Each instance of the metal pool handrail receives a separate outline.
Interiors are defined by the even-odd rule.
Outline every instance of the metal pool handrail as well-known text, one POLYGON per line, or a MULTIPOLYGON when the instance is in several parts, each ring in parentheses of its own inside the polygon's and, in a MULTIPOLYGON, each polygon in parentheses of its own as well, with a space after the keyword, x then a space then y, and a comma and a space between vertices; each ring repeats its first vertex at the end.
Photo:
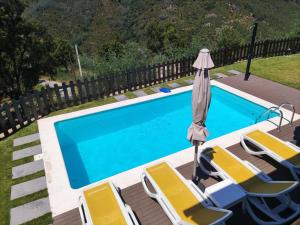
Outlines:
POLYGON ((283 103, 278 107, 279 111, 283 106, 290 106, 290 107, 292 110, 292 115, 290 120, 289 120, 285 118, 284 119, 288 121, 290 125, 291 126, 293 122, 295 113, 295 108, 293 104, 286 102, 287 103, 283 103))
POLYGON ((265 115, 268 114, 268 118, 267 120, 272 123, 276 125, 278 129, 279 132, 282 124, 283 114, 281 110, 280 111, 279 107, 277 107, 273 106, 273 107, 268 108, 267 111, 264 112, 257 117, 255 122, 256 124, 259 120, 260 119, 265 115), (275 123, 269 120, 269 114, 273 112, 277 112, 275 111, 279 112, 280 116, 280 119, 279 124, 275 124, 275 123))

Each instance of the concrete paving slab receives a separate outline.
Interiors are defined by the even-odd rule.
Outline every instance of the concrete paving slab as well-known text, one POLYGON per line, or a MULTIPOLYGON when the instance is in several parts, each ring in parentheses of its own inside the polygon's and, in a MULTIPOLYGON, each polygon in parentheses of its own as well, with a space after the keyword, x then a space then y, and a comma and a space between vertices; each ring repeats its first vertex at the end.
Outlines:
POLYGON ((46 177, 42 176, 44 177, 37 178, 29 181, 14 185, 11 188, 11 200, 12 200, 29 195, 42 190, 47 189, 46 178, 46 177))
POLYGON ((243 73, 239 71, 235 70, 231 70, 227 71, 227 72, 233 75, 242 75, 243 73))
POLYGON ((137 91, 133 91, 133 95, 134 94, 138 97, 144 96, 148 95, 142 90, 135 90, 137 91))
POLYGON ((39 140, 40 138, 38 133, 37 133, 30 135, 14 139, 13 144, 14 147, 18 146, 32 142, 39 140))
POLYGON ((50 208, 49 199, 47 198, 42 198, 26 204, 13 208, 10 211, 10 225, 19 225, 37 218, 51 212, 50 208))
POLYGON ((128 97, 124 95, 118 95, 113 97, 118 101, 123 101, 128 99, 128 97))
POLYGON ((228 76, 222 73, 217 73, 215 74, 214 74, 217 78, 221 78, 228 77, 228 76))
POLYGON ((29 147, 21 150, 15 151, 13 153, 13 160, 16 160, 27 157, 39 154, 42 152, 41 145, 37 145, 35 146, 29 147))
POLYGON ((181 86, 182 85, 180 85, 177 83, 172 83, 167 85, 170 86, 172 88, 177 88, 181 86))
POLYGON ((162 87, 154 87, 150 89, 156 93, 159 93, 160 92, 160 88, 162 87))
POLYGON ((186 83, 190 85, 192 85, 194 82, 194 80, 188 79, 190 80, 185 80, 186 83))
POLYGON ((39 161, 34 161, 29 163, 23 164, 12 168, 12 178, 14 179, 29 175, 40 171, 44 170, 44 165, 42 160, 37 160, 39 161))

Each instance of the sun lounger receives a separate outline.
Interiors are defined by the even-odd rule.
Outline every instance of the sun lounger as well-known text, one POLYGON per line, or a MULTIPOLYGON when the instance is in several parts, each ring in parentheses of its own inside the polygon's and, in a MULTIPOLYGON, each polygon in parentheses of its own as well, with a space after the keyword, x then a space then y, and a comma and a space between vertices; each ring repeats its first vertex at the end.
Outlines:
POLYGON ((103 182, 83 190, 82 194, 80 197, 80 213, 82 221, 82 224, 97 225, 139 225, 134 214, 131 209, 128 205, 124 204, 118 192, 118 189, 110 182, 103 182))
POLYGON ((300 181, 300 149, 292 144, 288 144, 279 139, 272 135, 259 130, 255 130, 241 136, 241 143, 244 149, 249 153, 253 155, 261 155, 265 154, 269 156, 275 160, 288 168, 291 172, 294 178, 298 181, 300 181), (250 149, 246 142, 247 141, 259 148, 259 151, 255 151, 250 149))
POLYGON ((145 169, 142 175, 142 183, 146 193, 152 198, 156 199, 173 224, 180 225, 184 225, 199 224, 203 225, 210 224, 223 224, 225 220, 229 218, 232 212, 224 209, 213 207, 211 203, 207 198, 193 182, 185 180, 176 170, 167 163, 163 162, 146 168, 145 169), (146 179, 150 182, 156 193, 152 193, 148 188, 146 184, 146 179))
POLYGON ((233 182, 241 186, 247 195, 247 199, 244 203, 244 209, 246 209, 252 218, 259 224, 282 224, 296 217, 300 212, 300 207, 290 199, 288 193, 298 185, 298 182, 292 181, 272 181, 271 178, 258 169, 253 165, 246 161, 242 160, 227 150, 218 146, 212 148, 208 148, 201 152, 199 159, 199 163, 202 169, 209 174, 210 172, 205 168, 200 159, 202 158, 215 168, 217 172, 211 172, 214 176, 218 175, 223 179, 229 179, 233 182), (287 209, 291 212, 287 215, 281 213, 287 209), (263 212, 264 218, 260 216, 263 212), (260 211, 259 217, 257 211, 260 211), (265 216, 269 217, 267 220, 265 216))

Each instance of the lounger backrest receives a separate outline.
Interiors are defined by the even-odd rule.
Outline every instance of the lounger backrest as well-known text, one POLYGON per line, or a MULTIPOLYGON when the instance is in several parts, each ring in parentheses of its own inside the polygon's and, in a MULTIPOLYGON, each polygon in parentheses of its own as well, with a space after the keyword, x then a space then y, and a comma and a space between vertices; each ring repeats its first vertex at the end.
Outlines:
POLYGON ((222 217, 225 214, 222 212, 216 211, 205 208, 199 201, 187 186, 182 180, 168 164, 164 162, 148 168, 146 170, 151 177, 165 196, 177 213, 182 220, 187 222, 191 224, 209 224, 213 221, 222 217))
POLYGON ((269 149, 274 153, 286 160, 292 159, 299 155, 297 152, 287 145, 278 140, 270 135, 267 134, 259 130, 255 130, 245 135, 248 137, 259 143, 269 149))
POLYGON ((230 154, 225 150, 218 146, 213 147, 213 148, 205 150, 205 156, 227 173, 230 177, 236 181, 236 183, 241 184, 251 179, 255 179, 256 175, 255 173, 254 173, 241 162, 230 154))
POLYGON ((249 193, 265 194, 274 195, 283 192, 293 186, 295 182, 283 182, 269 183, 259 178, 259 176, 250 169, 239 159, 232 155, 229 151, 222 148, 218 146, 212 147, 214 148, 204 150, 203 154, 205 155, 207 159, 211 161, 219 167, 233 180, 249 193))
POLYGON ((109 183, 105 183, 98 186, 89 189, 84 191, 84 197, 86 201, 90 215, 94 225, 125 225, 127 224, 118 202, 110 184, 109 183))

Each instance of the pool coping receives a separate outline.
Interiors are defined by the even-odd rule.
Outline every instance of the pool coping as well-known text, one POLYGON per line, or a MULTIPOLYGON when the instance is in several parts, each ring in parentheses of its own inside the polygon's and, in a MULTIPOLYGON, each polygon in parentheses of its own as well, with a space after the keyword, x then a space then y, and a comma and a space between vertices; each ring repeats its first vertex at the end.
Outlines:
MULTIPOLYGON (((168 96, 181 93, 192 90, 192 85, 189 86, 173 89, 171 93, 158 93, 114 103, 73 112, 38 120, 38 126, 39 130, 46 177, 51 209, 53 217, 78 207, 79 203, 78 198, 82 189, 88 186, 77 189, 72 189, 70 185, 62 154, 56 133, 54 123, 63 120, 117 108, 168 96)), ((122 189, 133 185, 140 182, 140 175, 146 165, 161 161, 167 161, 176 167, 180 166, 193 161, 193 147, 181 150, 175 153, 129 170, 105 179, 104 180, 108 179, 112 181, 122 189)), ((277 127, 268 121, 261 122, 208 141, 203 146, 203 147, 217 144, 226 147, 236 144, 240 141, 240 135, 253 129, 258 128, 267 132, 277 127)), ((268 108, 276 105, 244 92, 214 80, 212 80, 211 84, 262 106, 268 108)), ((283 114, 289 118, 292 112, 282 108, 283 114)), ((278 123, 279 117, 271 118, 271 122, 278 123)), ((300 119, 300 115, 295 113, 294 120, 300 119)), ((283 120, 282 125, 289 123, 283 120)), ((94 183, 90 185, 96 185, 94 183)))

